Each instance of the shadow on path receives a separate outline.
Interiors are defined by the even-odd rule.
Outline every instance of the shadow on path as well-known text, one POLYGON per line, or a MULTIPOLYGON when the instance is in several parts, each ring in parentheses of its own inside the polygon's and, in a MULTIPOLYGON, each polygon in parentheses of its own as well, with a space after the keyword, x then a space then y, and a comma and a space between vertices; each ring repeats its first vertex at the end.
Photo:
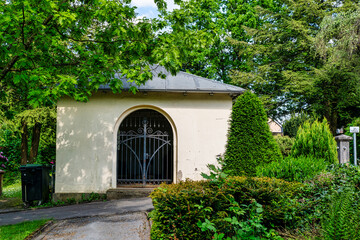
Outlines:
POLYGON ((22 211, 7 213, 0 213, 0 225, 16 224, 24 221, 28 221, 42 219, 50 219, 59 220, 82 217, 95 217, 99 216, 120 215, 127 213, 144 212, 150 212, 153 208, 152 202, 150 198, 134 198, 132 199, 128 199, 114 200, 103 202, 96 202, 81 204, 57 207, 40 209, 33 209, 22 211))

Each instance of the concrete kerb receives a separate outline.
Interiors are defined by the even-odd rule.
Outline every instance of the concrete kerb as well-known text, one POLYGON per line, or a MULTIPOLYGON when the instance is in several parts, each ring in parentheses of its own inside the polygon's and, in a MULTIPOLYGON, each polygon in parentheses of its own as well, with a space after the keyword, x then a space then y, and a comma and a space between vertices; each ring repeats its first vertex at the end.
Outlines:
POLYGON ((24 239, 25 240, 29 240, 34 238, 38 236, 47 229, 53 225, 54 221, 51 220, 48 222, 40 228, 34 232, 24 239))

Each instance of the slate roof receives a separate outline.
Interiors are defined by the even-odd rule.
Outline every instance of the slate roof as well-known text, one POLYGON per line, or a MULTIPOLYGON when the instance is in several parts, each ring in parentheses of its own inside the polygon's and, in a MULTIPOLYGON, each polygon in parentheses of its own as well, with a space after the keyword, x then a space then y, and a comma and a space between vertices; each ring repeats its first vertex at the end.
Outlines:
MULTIPOLYGON (((172 75, 161 66, 157 66, 152 69, 153 75, 153 79, 148 81, 143 85, 138 86, 134 83, 129 83, 125 77, 120 79, 123 83, 124 90, 128 90, 131 86, 135 86, 139 91, 146 92, 185 92, 208 93, 226 93, 231 94, 238 95, 245 91, 245 89, 235 86, 223 83, 184 72, 180 71, 174 76, 172 75), (165 79, 158 77, 159 72, 165 73, 166 77, 165 79)), ((103 85, 98 89, 105 90, 111 89, 108 85, 103 85)))

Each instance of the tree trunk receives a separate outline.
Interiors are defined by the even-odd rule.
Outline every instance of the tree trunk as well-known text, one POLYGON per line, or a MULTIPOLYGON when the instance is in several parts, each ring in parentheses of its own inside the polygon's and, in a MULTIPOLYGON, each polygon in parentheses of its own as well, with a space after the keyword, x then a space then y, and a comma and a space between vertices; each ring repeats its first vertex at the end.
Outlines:
POLYGON ((24 121, 22 121, 22 128, 21 139, 22 137, 21 144, 21 165, 23 165, 27 164, 28 156, 27 158, 28 148, 28 136, 27 123, 24 121))
POLYGON ((35 123, 33 130, 31 146, 29 159, 29 163, 34 163, 38 153, 39 143, 40 139, 41 127, 42 125, 39 123, 35 123))
POLYGON ((324 114, 326 119, 327 119, 329 126, 330 130, 335 137, 336 133, 336 132, 338 120, 338 114, 336 110, 335 111, 335 106, 333 107, 332 108, 330 103, 328 103, 327 106, 327 108, 324 108, 327 110, 325 114, 324 114))

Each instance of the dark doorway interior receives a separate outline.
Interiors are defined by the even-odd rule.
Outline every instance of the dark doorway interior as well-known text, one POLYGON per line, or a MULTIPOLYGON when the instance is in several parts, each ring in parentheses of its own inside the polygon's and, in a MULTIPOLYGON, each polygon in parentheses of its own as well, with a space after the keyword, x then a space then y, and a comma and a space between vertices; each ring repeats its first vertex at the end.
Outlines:
POLYGON ((132 113, 124 119, 119 128, 117 136, 117 181, 118 185, 138 185, 142 186, 151 185, 157 185, 163 182, 169 183, 173 183, 173 134, 171 126, 167 119, 160 113, 154 110, 144 109, 132 113))

